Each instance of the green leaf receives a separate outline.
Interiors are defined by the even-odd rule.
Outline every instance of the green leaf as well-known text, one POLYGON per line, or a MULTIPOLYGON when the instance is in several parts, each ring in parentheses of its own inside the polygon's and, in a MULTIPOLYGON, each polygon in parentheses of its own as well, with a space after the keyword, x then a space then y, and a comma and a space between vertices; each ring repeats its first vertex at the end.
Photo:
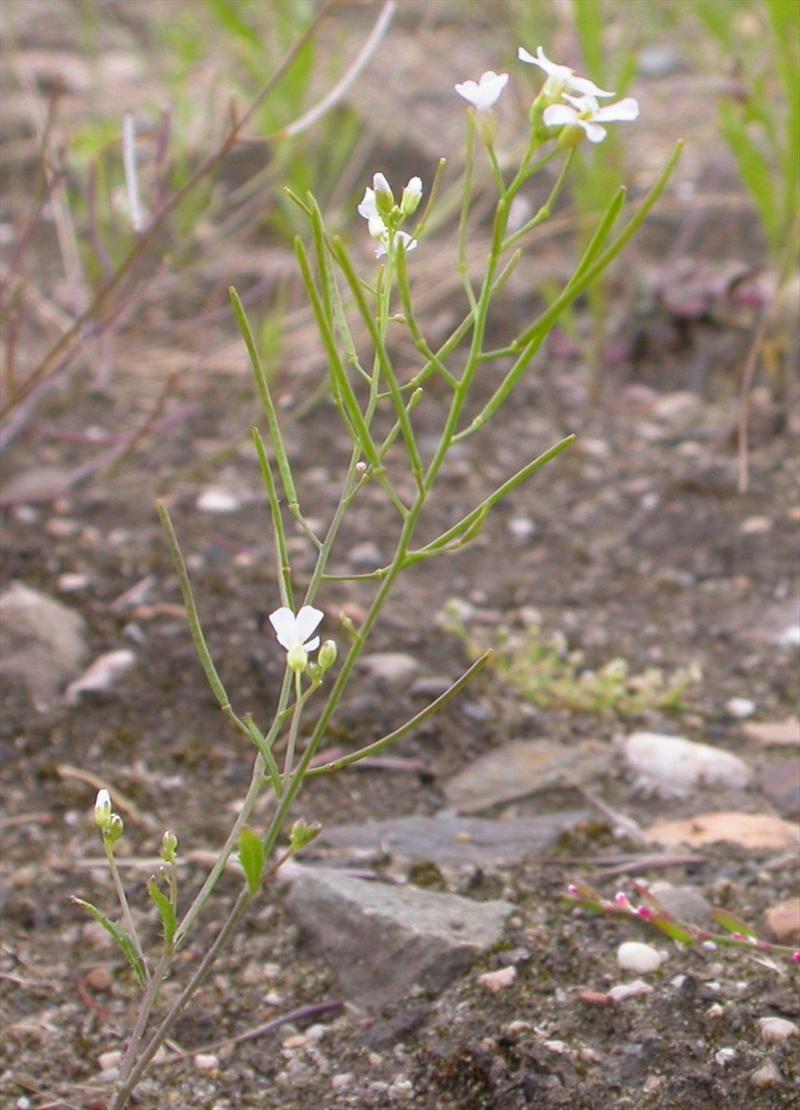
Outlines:
POLYGON ((120 926, 111 920, 92 904, 83 899, 73 896, 72 901, 87 911, 109 934, 120 948, 132 970, 140 987, 145 987, 146 977, 144 965, 135 948, 133 941, 127 932, 120 926))
POLYGON ((265 862, 265 852, 262 840, 251 828, 246 826, 242 829, 239 846, 239 856, 251 893, 255 893, 260 889, 265 862))
POLYGON ((670 916, 655 914, 648 922, 658 929, 669 938, 680 942, 684 944, 693 944, 696 939, 694 933, 682 925, 670 916))
POLYGON ((177 926, 177 921, 174 907, 169 899, 160 889, 155 879, 151 878, 147 884, 148 893, 155 904, 161 917, 166 947, 171 951, 177 926))
POLYGON ((745 922, 734 914, 726 910, 720 909, 713 909, 711 912, 712 919, 722 928, 731 933, 738 933, 748 937, 757 937, 755 930, 745 922))

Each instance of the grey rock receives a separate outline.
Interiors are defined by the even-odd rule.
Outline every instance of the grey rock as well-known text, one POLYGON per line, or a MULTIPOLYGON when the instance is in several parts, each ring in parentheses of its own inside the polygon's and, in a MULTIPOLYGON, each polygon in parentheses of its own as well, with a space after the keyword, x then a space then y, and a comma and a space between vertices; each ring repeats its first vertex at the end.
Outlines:
POLYGON ((368 821, 362 824, 333 826, 324 829, 314 846, 319 850, 330 847, 387 852, 396 857, 415 862, 431 862, 447 866, 485 866, 505 864, 539 854, 552 848, 560 836, 590 816, 586 810, 565 810, 533 818, 497 821, 471 817, 462 817, 446 812, 435 817, 415 816, 379 821, 368 821))
POLYGON ((771 803, 782 816, 791 819, 800 820, 800 757, 778 761, 767 768, 761 774, 761 789, 771 803))
POLYGON ((367 882, 326 870, 303 868, 293 883, 285 904, 290 915, 313 940, 335 971, 343 994, 359 1006, 372 1010, 409 994, 415 987, 438 992, 500 941, 506 921, 516 907, 505 901, 477 902, 454 895, 437 893, 410 887, 367 882))
POLYGON ((713 925, 710 905, 699 891, 690 886, 673 886, 668 883, 655 883, 650 889, 667 911, 679 920, 683 922, 707 929, 713 925))
POLYGON ((434 699, 440 696, 446 692, 452 684, 453 680, 446 676, 434 676, 422 676, 415 681, 409 690, 412 695, 422 697, 434 699))
POLYGON ((120 649, 103 654, 95 659, 83 674, 69 685, 65 692, 65 702, 69 705, 77 705, 83 695, 100 693, 109 690, 136 662, 136 655, 130 649, 120 649))
POLYGON ((37 709, 44 711, 56 700, 63 685, 77 674, 87 653, 86 626, 82 616, 62 603, 19 582, 14 582, 0 597, 0 649, 6 681, 13 678, 24 682, 37 709))
POLYGON ((405 686, 412 680, 419 670, 419 663, 410 655, 398 652, 388 652, 384 653, 373 653, 362 657, 361 666, 369 672, 373 678, 390 686, 400 687, 405 686))
POLYGON ((349 562, 354 569, 360 571, 368 571, 376 569, 384 565, 387 561, 385 555, 377 545, 371 541, 364 541, 353 546, 349 554, 349 562))
POLYGON ((498 804, 558 786, 589 782, 598 778, 607 768, 610 758, 606 748, 588 746, 581 748, 560 745, 544 739, 512 741, 490 751, 467 766, 444 785, 444 792, 449 806, 462 813, 476 813, 498 804))

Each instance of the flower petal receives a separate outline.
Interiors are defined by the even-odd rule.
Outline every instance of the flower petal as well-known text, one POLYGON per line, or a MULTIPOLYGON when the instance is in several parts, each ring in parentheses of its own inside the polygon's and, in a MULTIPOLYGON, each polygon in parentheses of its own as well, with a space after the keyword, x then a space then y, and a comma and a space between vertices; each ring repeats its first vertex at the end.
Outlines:
POLYGON ((590 142, 597 143, 603 141, 607 133, 606 129, 595 122, 578 119, 577 123, 582 127, 586 134, 590 142))
POLYGON ((554 104, 545 108, 542 119, 546 126, 551 127, 564 126, 574 124, 578 121, 578 114, 575 108, 569 106, 564 104, 554 104))
POLYGON ((601 89, 589 79, 575 76, 571 76, 567 83, 570 88, 581 94, 587 94, 596 97, 613 97, 615 93, 601 89))
MULTIPOLYGON (((307 640, 311 637, 323 618, 324 613, 320 610, 308 605, 301 607, 296 618, 296 630, 300 643, 305 644, 307 640)), ((319 643, 318 636, 315 643, 319 643)))
POLYGON ((639 106, 637 101, 633 98, 626 98, 613 104, 599 108, 593 115, 593 119, 604 122, 621 121, 631 121, 639 118, 639 106))
POLYGON ((320 643, 320 636, 315 636, 303 645, 306 651, 308 652, 316 650, 320 643))
POLYGON ((367 187, 363 198, 357 209, 359 214, 368 220, 377 213, 377 208, 375 194, 374 190, 367 187))
POLYGON ((269 617, 279 643, 288 651, 297 641, 296 619, 291 609, 284 606, 272 613, 269 617))

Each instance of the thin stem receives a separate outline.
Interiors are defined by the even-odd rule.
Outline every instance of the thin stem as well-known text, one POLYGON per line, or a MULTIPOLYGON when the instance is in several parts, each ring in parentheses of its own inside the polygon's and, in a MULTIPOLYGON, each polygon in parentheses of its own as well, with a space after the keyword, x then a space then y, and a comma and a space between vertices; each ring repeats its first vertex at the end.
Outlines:
POLYGON ((150 974, 147 965, 146 959, 131 912, 115 859, 113 849, 106 841, 104 836, 104 847, 113 883, 120 905, 125 927, 130 936, 137 954, 140 958, 145 975, 149 978, 150 974))
POLYGON ((291 721, 285 756, 283 779, 283 785, 284 791, 288 783, 294 761, 296 742, 302 712, 301 708, 302 704, 301 674, 296 671, 294 675, 295 691, 295 701, 291 721))
POLYGON ((311 778, 333 773, 385 750, 419 727, 425 720, 439 712, 449 701, 463 690, 483 669, 494 654, 491 650, 486 650, 467 671, 440 696, 402 726, 382 738, 363 748, 320 766, 309 768, 304 777, 311 778))

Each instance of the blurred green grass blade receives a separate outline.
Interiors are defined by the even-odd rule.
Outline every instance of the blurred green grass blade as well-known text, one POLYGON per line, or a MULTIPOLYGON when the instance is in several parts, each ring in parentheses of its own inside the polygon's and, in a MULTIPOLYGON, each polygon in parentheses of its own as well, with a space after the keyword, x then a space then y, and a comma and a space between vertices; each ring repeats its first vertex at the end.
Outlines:
POLYGON ((779 249, 782 236, 782 217, 781 206, 776 196, 773 174, 765 157, 745 130, 745 123, 740 113, 734 105, 723 102, 720 107, 722 133, 736 159, 741 177, 755 204, 764 227, 771 249, 779 249))
POLYGON ((231 286, 229 292, 236 319, 248 350, 252 367, 267 420, 270 437, 278 466, 285 495, 290 505, 298 505, 298 499, 274 404, 266 375, 248 319, 241 301, 235 288, 231 286))
POLYGON ((263 481, 267 492, 274 535, 278 582, 282 605, 294 610, 291 569, 286 536, 275 483, 265 445, 258 429, 253 427, 252 433, 263 481))
POLYGON ((157 500, 156 507, 179 580, 180 587, 195 648, 208 682, 221 708, 230 706, 228 695, 216 669, 207 646, 195 602, 187 569, 168 510, 163 502, 157 500))

